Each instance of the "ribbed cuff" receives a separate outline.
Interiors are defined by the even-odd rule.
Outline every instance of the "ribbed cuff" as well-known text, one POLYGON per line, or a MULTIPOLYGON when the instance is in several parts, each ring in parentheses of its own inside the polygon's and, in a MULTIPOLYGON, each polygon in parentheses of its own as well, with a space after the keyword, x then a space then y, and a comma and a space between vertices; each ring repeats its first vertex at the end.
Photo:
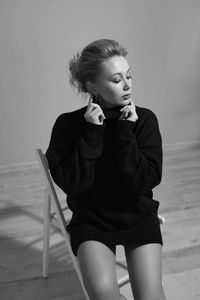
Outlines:
POLYGON ((101 125, 98 125, 87 122, 85 129, 84 136, 85 140, 87 144, 92 146, 95 145, 102 145, 103 141, 103 137, 105 126, 105 124, 101 125))

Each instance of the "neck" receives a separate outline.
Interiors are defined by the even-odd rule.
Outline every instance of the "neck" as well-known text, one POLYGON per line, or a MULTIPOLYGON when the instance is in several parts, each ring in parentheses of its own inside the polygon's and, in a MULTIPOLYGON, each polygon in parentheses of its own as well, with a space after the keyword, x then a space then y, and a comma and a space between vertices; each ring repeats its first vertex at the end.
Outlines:
POLYGON ((111 109, 115 109, 120 107, 109 103, 103 99, 99 94, 97 97, 93 97, 93 102, 98 104, 103 110, 111 109))

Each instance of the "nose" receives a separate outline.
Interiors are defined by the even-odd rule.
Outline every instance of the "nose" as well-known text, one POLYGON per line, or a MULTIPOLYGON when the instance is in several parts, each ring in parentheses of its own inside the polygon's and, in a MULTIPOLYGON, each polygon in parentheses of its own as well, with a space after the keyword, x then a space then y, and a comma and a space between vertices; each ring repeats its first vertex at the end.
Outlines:
POLYGON ((129 80, 125 79, 124 80, 124 85, 123 89, 125 90, 129 90, 131 87, 131 81, 128 79, 129 80))

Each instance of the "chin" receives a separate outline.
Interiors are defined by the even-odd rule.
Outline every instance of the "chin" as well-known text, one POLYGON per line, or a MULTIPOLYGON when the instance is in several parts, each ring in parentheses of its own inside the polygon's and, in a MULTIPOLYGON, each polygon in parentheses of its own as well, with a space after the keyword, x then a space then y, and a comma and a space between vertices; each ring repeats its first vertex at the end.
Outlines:
POLYGON ((130 104, 131 100, 129 99, 125 100, 122 100, 120 104, 122 105, 120 106, 126 106, 130 104))
POLYGON ((110 108, 118 106, 116 107, 122 107, 126 106, 130 104, 130 99, 123 100, 119 99, 121 100, 117 100, 114 102, 113 100, 113 103, 104 103, 104 107, 106 108, 110 108))

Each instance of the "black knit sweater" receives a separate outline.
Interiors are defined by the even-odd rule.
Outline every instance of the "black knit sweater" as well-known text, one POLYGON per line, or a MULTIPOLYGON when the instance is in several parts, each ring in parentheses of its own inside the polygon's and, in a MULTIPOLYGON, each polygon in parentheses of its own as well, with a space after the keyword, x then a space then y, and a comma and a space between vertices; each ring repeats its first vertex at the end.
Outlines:
POLYGON ((124 120, 118 120, 121 113, 118 107, 111 109, 103 110, 106 118, 103 125, 95 125, 90 123, 85 120, 84 115, 86 106, 78 110, 60 115, 57 119, 53 128, 49 147, 46 153, 51 173, 55 182, 67 195, 67 200, 69 207, 73 212, 74 216, 69 227, 74 227, 85 224, 93 226, 104 232, 110 232, 120 230, 125 230, 132 227, 143 218, 149 212, 158 208, 159 202, 153 199, 152 189, 160 183, 162 170, 162 144, 157 119, 154 113, 146 108, 136 107, 136 111, 139 119, 135 122, 124 120))

